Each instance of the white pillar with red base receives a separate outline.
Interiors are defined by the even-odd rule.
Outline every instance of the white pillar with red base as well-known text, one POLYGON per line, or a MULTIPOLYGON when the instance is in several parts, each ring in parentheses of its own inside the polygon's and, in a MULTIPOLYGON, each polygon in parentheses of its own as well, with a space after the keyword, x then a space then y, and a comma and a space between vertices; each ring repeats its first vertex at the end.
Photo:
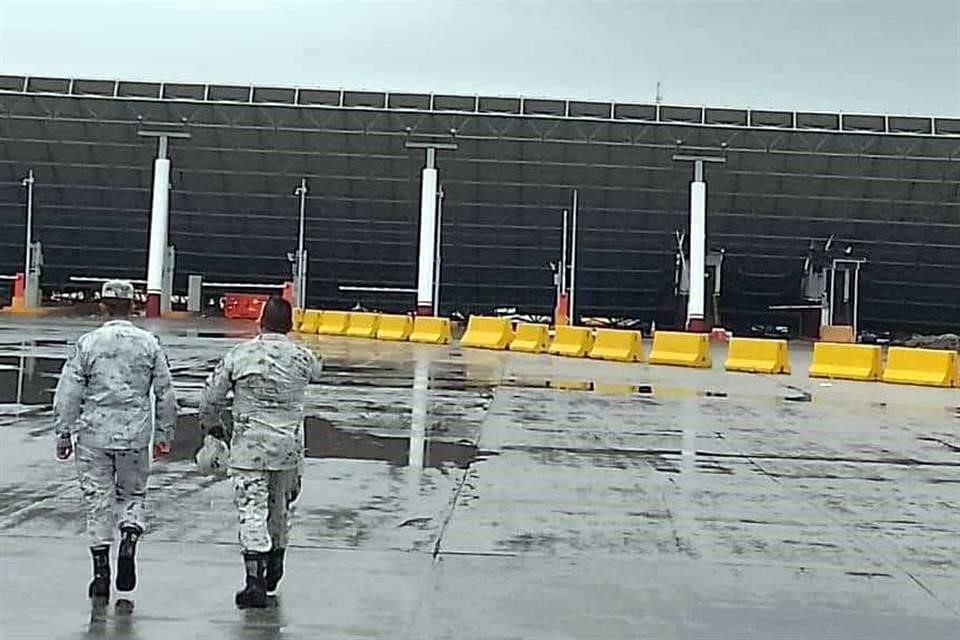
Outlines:
POLYGON ((163 290, 164 270, 164 263, 167 251, 168 220, 169 214, 169 184, 170 162, 167 156, 167 137, 160 137, 157 157, 154 164, 154 173, 147 278, 147 297, 146 316, 152 318, 161 316, 161 298, 163 290))
POLYGON ((705 320, 705 264, 706 242, 706 184, 702 179, 702 164, 697 161, 697 170, 695 174, 695 180, 691 183, 690 202, 690 256, 689 289, 686 331, 702 333, 706 331, 705 320))
POLYGON ((426 164, 422 172, 418 271, 417 298, 417 315, 430 316, 434 314, 434 286, 436 250, 437 196, 438 173, 436 167, 436 152, 434 148, 426 148, 426 164))

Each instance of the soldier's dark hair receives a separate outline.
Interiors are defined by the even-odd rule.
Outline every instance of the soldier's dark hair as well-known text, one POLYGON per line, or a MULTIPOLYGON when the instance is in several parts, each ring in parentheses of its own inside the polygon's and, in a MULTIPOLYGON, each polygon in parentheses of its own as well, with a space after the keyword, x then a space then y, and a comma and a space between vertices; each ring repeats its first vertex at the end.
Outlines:
POLYGON ((261 316, 260 323, 261 329, 268 332, 285 334, 290 332, 292 328, 292 308, 290 303, 282 297, 272 295, 264 305, 261 316))
POLYGON ((124 318, 130 316, 132 311, 132 300, 112 298, 106 298, 101 301, 101 303, 106 310, 109 317, 120 318, 124 318))

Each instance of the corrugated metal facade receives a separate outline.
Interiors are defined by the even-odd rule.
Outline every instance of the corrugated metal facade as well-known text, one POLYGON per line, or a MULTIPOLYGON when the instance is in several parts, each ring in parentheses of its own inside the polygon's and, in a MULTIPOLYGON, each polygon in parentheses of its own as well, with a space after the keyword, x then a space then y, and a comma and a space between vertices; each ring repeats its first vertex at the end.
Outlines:
MULTIPOLYGON (((505 306, 531 313, 550 313, 554 285, 547 264, 559 258, 562 216, 574 187, 580 190, 578 309, 582 314, 668 320, 672 317, 674 231, 686 229, 690 167, 670 160, 677 149, 716 152, 725 144, 727 164, 707 167, 709 245, 726 248, 723 314, 730 325, 777 320, 766 306, 798 297, 800 272, 809 240, 833 236, 866 256, 861 314, 862 327, 906 331, 957 330, 960 316, 960 122, 951 119, 905 118, 555 101, 195 85, 168 85, 1 77, 0 82, 0 274, 21 270, 25 192, 18 182, 32 168, 36 176, 35 235, 44 243, 44 286, 58 286, 71 275, 144 277, 154 141, 136 136, 140 122, 186 122, 191 140, 171 142, 172 178, 170 242, 177 247, 177 289, 184 289, 186 273, 199 273, 214 280, 277 281, 290 278, 286 254, 296 246, 297 200, 292 194, 301 177, 309 179, 307 245, 311 255, 309 301, 314 306, 351 306, 358 297, 338 290, 343 285, 414 287, 417 251, 420 153, 404 149, 406 136, 445 135, 456 128, 459 149, 438 158, 443 191, 442 312, 477 312, 505 306)), ((365 296, 366 304, 394 309, 413 307, 412 295, 365 296)))

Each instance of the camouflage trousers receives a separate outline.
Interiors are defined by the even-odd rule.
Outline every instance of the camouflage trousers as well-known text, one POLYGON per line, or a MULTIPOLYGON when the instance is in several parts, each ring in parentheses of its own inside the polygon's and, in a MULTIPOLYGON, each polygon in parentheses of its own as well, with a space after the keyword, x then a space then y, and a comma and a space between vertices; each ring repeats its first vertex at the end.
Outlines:
POLYGON ((76 446, 76 462, 83 503, 86 514, 86 528, 91 546, 108 545, 112 543, 118 528, 133 526, 145 529, 145 508, 146 486, 150 463, 149 448, 116 450, 85 446, 78 442, 76 446))
POLYGON ((235 499, 239 516, 239 540, 243 551, 266 552, 274 548, 286 548, 294 502, 300 494, 301 478, 299 469, 279 470, 255 470, 231 469, 230 473, 234 481, 235 499))

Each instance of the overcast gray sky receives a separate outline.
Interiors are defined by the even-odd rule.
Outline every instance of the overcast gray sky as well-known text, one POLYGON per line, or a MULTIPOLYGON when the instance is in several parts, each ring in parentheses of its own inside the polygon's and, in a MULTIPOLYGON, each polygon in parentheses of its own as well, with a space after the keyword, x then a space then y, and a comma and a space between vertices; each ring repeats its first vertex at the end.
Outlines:
POLYGON ((548 97, 651 102, 658 79, 663 82, 664 103, 960 116, 960 0, 888 1, 659 1, 489 0, 301 1, 211 0, 120 1, 0 0, 0 73, 384 90, 548 97))

